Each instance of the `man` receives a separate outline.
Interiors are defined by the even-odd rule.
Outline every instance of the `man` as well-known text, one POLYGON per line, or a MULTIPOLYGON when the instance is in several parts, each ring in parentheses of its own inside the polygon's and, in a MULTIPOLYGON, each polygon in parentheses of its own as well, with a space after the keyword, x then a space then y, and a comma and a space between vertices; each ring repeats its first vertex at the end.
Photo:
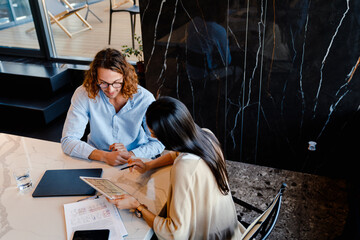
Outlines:
POLYGON ((142 87, 138 85, 137 75, 133 67, 127 62, 125 58, 118 50, 108 48, 98 52, 90 65, 90 69, 86 73, 83 85, 77 88, 72 98, 71 103, 64 126, 62 135, 61 144, 64 153, 74 157, 102 161, 113 166, 127 163, 128 159, 133 156, 145 158, 151 158, 159 154, 164 150, 164 146, 157 140, 151 137, 149 130, 146 125, 145 114, 147 107, 155 100, 152 94, 142 87), (81 140, 88 122, 90 123, 90 133, 88 137, 87 143, 81 140))

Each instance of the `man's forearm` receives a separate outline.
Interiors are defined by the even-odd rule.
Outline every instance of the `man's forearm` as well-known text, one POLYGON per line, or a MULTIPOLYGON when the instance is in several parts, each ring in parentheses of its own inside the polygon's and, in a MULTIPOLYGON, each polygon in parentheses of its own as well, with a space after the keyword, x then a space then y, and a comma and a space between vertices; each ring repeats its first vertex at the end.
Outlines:
POLYGON ((95 148, 89 144, 80 140, 69 137, 63 137, 61 140, 61 146, 64 153, 72 157, 75 157, 84 159, 88 159, 90 155, 96 148, 95 148))
POLYGON ((88 157, 89 159, 94 160, 100 161, 104 162, 105 161, 104 158, 105 160, 104 156, 106 152, 101 150, 95 149, 95 151, 94 149, 88 157))

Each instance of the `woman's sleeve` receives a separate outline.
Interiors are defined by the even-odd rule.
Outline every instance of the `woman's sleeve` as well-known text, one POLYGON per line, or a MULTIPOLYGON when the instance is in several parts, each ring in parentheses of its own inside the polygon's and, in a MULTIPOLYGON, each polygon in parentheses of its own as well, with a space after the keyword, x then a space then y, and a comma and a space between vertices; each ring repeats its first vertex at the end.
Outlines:
POLYGON ((80 158, 87 159, 90 154, 95 148, 87 143, 80 140, 85 132, 85 129, 89 119, 88 114, 87 100, 87 96, 78 88, 75 92, 71 100, 71 104, 69 109, 67 115, 64 125, 61 141, 61 146, 64 153, 71 156, 80 158))
POLYGON ((188 239, 189 237, 191 222, 191 217, 197 212, 194 212, 194 200, 190 183, 191 177, 183 173, 187 171, 178 166, 173 166, 170 179, 171 181, 171 197, 168 201, 169 206, 167 215, 169 216, 166 218, 156 216, 154 220, 153 228, 156 234, 159 239, 188 239))

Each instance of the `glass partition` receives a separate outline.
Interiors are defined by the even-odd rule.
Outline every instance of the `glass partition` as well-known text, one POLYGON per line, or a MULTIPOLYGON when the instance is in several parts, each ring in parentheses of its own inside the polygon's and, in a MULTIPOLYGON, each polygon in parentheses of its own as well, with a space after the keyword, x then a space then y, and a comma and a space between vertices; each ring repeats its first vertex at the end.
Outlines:
POLYGON ((34 24, 28 0, 0 0, 0 46, 18 48, 39 49, 38 39, 35 31, 34 30, 34 24))
MULTIPOLYGON (((81 62, 89 62, 100 49, 110 47, 122 50, 126 48, 131 48, 133 42, 131 29, 130 14, 127 12, 116 12, 112 13, 111 30, 110 36, 110 0, 0 0, 0 50, 2 55, 33 56, 44 57, 48 59, 57 59, 62 61, 81 62)), ((118 9, 125 9, 133 6, 133 0, 111 0, 114 7, 118 9)), ((141 23, 140 14, 136 14, 135 25, 135 36, 141 40, 141 23)), ((140 49, 141 41, 135 40, 135 49, 140 49)), ((139 59, 132 54, 128 59, 135 62, 139 59)))
MULTIPOLYGON (((114 13, 112 19, 111 44, 109 44, 110 0, 62 0, 55 6, 53 0, 45 0, 47 15, 52 24, 50 30, 56 51, 57 57, 62 58, 93 58, 98 51, 104 48, 109 47, 115 48, 121 50, 124 45, 132 46, 130 15, 126 12, 114 13), (55 19, 60 19, 61 15, 61 9, 69 11, 69 14, 64 15, 62 19, 55 23, 55 19)), ((111 1, 118 3, 119 8, 127 8, 132 6, 132 1, 125 0, 111 1)), ((141 22, 138 14, 136 18, 135 29, 136 36, 141 36, 141 22)), ((135 56, 130 56, 129 60, 137 61, 135 56)))

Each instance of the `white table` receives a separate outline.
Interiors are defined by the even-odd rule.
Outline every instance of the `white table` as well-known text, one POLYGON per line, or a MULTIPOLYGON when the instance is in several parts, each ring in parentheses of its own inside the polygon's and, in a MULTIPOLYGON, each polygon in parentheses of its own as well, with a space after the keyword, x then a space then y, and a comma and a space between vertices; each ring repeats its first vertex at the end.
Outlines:
MULTIPOLYGON (((46 170, 55 169, 98 168, 102 168, 103 172, 102 177, 110 179, 115 182, 121 187, 147 205, 152 212, 158 214, 165 205, 167 198, 169 187, 169 180, 170 166, 146 173, 142 175, 128 170, 119 171, 120 166, 116 167, 112 167, 101 162, 72 158, 64 154, 59 143, 0 133, 0 240, 6 240, 29 239, 35 240, 66 239, 66 230, 63 204, 67 203, 71 203, 85 197, 55 197, 33 198, 32 193, 46 170), (18 191, 14 177, 12 175, 12 169, 20 166, 25 166, 30 168, 31 175, 34 188, 24 194, 18 191)), ((127 210, 121 210, 120 213, 122 219, 128 232, 126 239, 150 239, 153 234, 153 230, 149 227, 143 219, 138 218, 127 210)))

